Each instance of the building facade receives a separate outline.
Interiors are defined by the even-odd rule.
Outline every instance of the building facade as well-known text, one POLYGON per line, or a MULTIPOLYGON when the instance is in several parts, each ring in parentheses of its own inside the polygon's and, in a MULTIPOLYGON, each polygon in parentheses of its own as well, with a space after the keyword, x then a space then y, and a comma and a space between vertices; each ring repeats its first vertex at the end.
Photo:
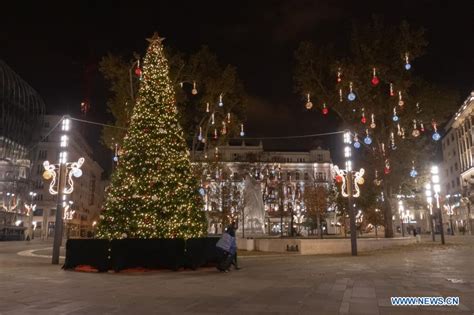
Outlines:
MULTIPOLYGON (((265 150, 261 142, 257 145, 247 145, 244 140, 240 145, 225 145, 198 155, 198 160, 202 162, 215 159, 218 165, 204 180, 204 188, 205 210, 209 212, 209 233, 222 233, 222 218, 214 219, 213 213, 222 214, 226 205, 222 202, 227 199, 231 200, 228 213, 229 220, 240 219, 239 230, 244 233, 248 229, 250 234, 288 235, 292 226, 295 234, 306 235, 311 234, 312 230, 308 224, 308 216, 304 202, 305 187, 309 185, 323 186, 330 191, 333 181, 333 165, 329 151, 319 147, 313 150, 296 152, 290 151, 273 151, 265 150), (249 226, 258 221, 263 221, 258 223, 260 231, 251 230, 249 226), (254 208, 261 208, 262 212, 259 216, 254 208), (227 192, 228 196, 222 197, 222 192, 227 192), (250 207, 249 200, 254 200, 250 207), (252 186, 257 188, 252 190, 252 186), (241 202, 245 198, 245 203, 241 202)), ((328 207, 328 211, 322 223, 326 234, 335 234, 340 232, 336 213, 332 207, 328 207)))
POLYGON ((474 150, 473 141, 474 131, 473 126, 474 104, 474 90, 460 107, 458 111, 447 126, 449 138, 446 135, 446 146, 443 142, 443 164, 445 171, 444 175, 449 174, 449 178, 445 183, 446 190, 447 194, 446 198, 447 204, 445 211, 443 211, 444 218, 444 222, 453 222, 454 229, 463 233, 467 232, 472 233, 473 215, 471 209, 471 205, 474 200, 474 167, 473 156, 474 150))
MULTIPOLYGON (((102 179, 103 170, 92 157, 92 150, 85 140, 81 132, 80 126, 70 121, 69 141, 67 149, 68 162, 73 162, 82 157, 86 160, 81 168, 82 176, 74 179, 74 190, 64 201, 66 206, 64 210, 64 234, 69 237, 91 237, 94 233, 95 224, 98 220, 104 196, 104 187, 102 179)), ((36 208, 34 212, 33 223, 35 227, 35 236, 45 239, 54 236, 55 218, 57 203, 56 195, 49 194, 49 182, 43 178, 44 169, 43 162, 48 161, 53 164, 58 162, 60 147, 60 124, 63 116, 46 115, 41 132, 41 141, 38 145, 36 162, 33 166, 31 178, 34 187, 36 208)))
POLYGON ((40 127, 45 108, 44 103, 38 93, 16 74, 13 70, 0 59, 0 193, 0 240, 19 240, 31 237, 32 229, 32 213, 29 209, 31 183, 29 178, 32 160, 35 150, 34 145, 38 127, 40 127))

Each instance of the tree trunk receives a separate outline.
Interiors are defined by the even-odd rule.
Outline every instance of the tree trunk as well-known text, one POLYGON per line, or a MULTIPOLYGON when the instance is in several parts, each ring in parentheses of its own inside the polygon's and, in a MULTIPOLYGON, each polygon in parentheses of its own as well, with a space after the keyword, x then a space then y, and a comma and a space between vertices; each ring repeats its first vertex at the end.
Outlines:
POLYGON ((391 238, 394 236, 393 231, 392 216, 392 212, 390 200, 390 195, 389 186, 387 182, 387 176, 386 176, 383 182, 384 200, 383 209, 384 207, 384 222, 385 238, 391 238))

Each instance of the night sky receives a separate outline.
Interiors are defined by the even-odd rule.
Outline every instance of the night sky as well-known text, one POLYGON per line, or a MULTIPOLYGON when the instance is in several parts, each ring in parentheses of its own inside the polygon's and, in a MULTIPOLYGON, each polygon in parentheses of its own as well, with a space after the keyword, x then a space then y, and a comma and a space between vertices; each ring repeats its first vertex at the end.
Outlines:
MULTIPOLYGON (((144 40, 155 31, 167 38, 165 43, 185 52, 194 52, 203 44, 208 45, 222 63, 234 64, 252 99, 248 106, 248 136, 296 135, 336 130, 338 126, 334 118, 322 118, 319 112, 307 112, 304 108, 304 100, 293 92, 292 69, 294 51, 301 40, 311 40, 321 45, 331 42, 342 48, 347 43, 351 24, 354 19, 369 21, 371 14, 383 15, 387 22, 398 24, 404 18, 414 26, 425 26, 429 43, 427 54, 413 64, 415 70, 431 81, 455 89, 464 99, 474 87, 473 1, 305 1, 101 1, 13 1, 9 4, 2 3, 2 16, 0 20, 0 57, 42 95, 49 113, 79 116, 80 101, 89 93, 92 107, 87 119, 104 122, 109 119, 106 113, 106 87, 97 69, 98 61, 108 52, 130 56, 133 51, 143 54, 148 43, 144 40)), ((287 145, 289 149, 299 145, 293 141, 287 145)))

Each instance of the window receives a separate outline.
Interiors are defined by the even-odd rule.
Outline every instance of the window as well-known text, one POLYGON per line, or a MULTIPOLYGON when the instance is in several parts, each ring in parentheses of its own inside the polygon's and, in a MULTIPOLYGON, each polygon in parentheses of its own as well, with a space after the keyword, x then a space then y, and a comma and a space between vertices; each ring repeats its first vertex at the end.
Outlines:
POLYGON ((448 137, 447 142, 447 146, 451 145, 450 144, 450 141, 448 137))
POLYGON ((38 155, 38 159, 47 159, 47 150, 39 150, 38 155))
POLYGON ((457 185, 459 188, 460 184, 460 178, 458 178, 457 181, 457 185))
POLYGON ((45 121, 43 125, 45 128, 49 128, 50 127, 50 123, 47 121, 45 121))
POLYGON ((447 168, 445 171, 446 172, 446 176, 449 176, 449 172, 447 168))
POLYGON ((89 189, 89 205, 93 205, 95 200, 95 193, 96 179, 94 175, 92 175, 90 180, 89 189))
POLYGON ((295 177, 296 180, 299 180, 300 178, 300 173, 298 172, 296 172, 295 177))
POLYGON ((451 182, 451 187, 454 188, 455 188, 455 183, 453 179, 451 182))
POLYGON ((304 173, 304 180, 309 180, 309 174, 308 173, 304 173))
POLYGON ((37 175, 42 174, 43 170, 43 166, 42 164, 38 164, 37 167, 36 173, 37 175))
POLYGON ((323 161, 323 154, 319 153, 317 155, 317 161, 323 161))
POLYGON ((43 216, 43 209, 35 209, 33 213, 33 216, 43 216))
POLYGON ((50 209, 49 217, 50 215, 50 217, 55 216, 56 212, 56 209, 50 209))
POLYGON ((458 171, 458 164, 456 161, 455 166, 455 170, 458 171))
POLYGON ((453 166, 451 166, 450 169, 450 173, 453 174, 453 166))
POLYGON ((453 156, 456 156, 456 151, 457 150, 453 149, 453 156))

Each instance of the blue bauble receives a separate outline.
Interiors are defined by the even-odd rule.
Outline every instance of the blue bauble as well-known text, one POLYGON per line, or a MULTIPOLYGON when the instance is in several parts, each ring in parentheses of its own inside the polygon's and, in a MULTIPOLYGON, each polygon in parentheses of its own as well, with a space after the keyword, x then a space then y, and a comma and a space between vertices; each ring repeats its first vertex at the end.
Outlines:
POLYGON ((118 162, 118 156, 114 156, 113 159, 114 162, 118 162))
POLYGON ((246 134, 242 131, 240 133, 241 138, 242 137, 246 134))
POLYGON ((394 115, 392 119, 393 119, 394 122, 397 122, 399 119, 400 118, 396 115, 394 115))
POLYGON ((410 63, 406 63, 405 65, 405 69, 408 70, 412 69, 411 68, 411 64, 410 63))
POLYGON ((434 141, 439 141, 441 137, 439 133, 438 132, 434 132, 436 133, 433 133, 432 138, 434 141))
POLYGON ((370 136, 366 136, 364 139, 364 143, 368 145, 370 145, 372 142, 372 140, 370 136))
POLYGON ((413 168, 410 172, 410 176, 414 178, 415 177, 418 175, 417 171, 414 169, 413 168))
POLYGON ((205 194, 205 189, 202 187, 199 188, 199 192, 201 195, 202 196, 206 195, 205 194))
POLYGON ((350 92, 347 97, 349 101, 353 101, 357 98, 356 97, 355 93, 351 92, 350 92))
POLYGON ((360 142, 356 141, 357 142, 354 142, 353 146, 357 149, 359 149, 361 146, 360 142))

